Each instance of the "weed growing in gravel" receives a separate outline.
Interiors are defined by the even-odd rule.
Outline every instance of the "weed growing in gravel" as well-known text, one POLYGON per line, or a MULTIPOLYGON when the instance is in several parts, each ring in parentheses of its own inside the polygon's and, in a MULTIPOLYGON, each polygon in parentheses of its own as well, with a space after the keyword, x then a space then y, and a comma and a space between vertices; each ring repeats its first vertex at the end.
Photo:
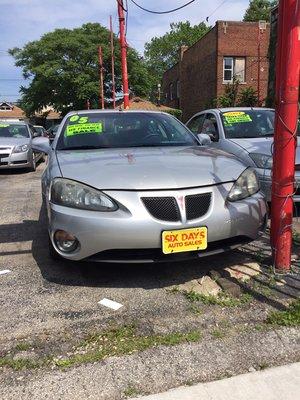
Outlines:
POLYGON ((227 334, 223 331, 219 329, 216 329, 212 331, 211 334, 214 338, 219 339, 221 339, 225 337, 226 335, 227 334))
POLYGON ((60 359, 58 358, 53 359, 54 365, 65 368, 73 365, 92 362, 95 362, 110 356, 117 356, 145 350, 151 347, 155 347, 161 345, 170 346, 179 344, 185 342, 193 342, 197 341, 202 337, 199 331, 193 331, 186 333, 172 333, 165 335, 161 335, 141 336, 136 334, 133 326, 126 326, 109 331, 105 333, 90 335, 77 349, 74 354, 68 357, 60 359))
POLYGON ((21 342, 17 344, 15 348, 18 351, 25 351, 30 349, 32 345, 29 343, 23 342, 21 342))
POLYGON ((269 324, 285 326, 299 326, 300 324, 300 299, 299 299, 290 304, 290 306, 284 311, 275 311, 271 312, 266 321, 269 324))
POLYGON ((130 385, 130 386, 127 387, 124 392, 124 396, 126 397, 130 397, 137 396, 141 394, 136 388, 130 385))
POLYGON ((204 304, 209 305, 217 305, 225 307, 234 307, 249 303, 252 299, 251 295, 247 293, 242 294, 240 298, 234 298, 222 292, 218 295, 217 296, 211 295, 205 295, 190 291, 191 292, 186 292, 184 293, 188 300, 192 302, 200 301, 204 304))
POLYGON ((75 349, 72 355, 64 356, 49 356, 34 360, 27 358, 14 359, 10 356, 0 358, 0 367, 8 366, 16 370, 25 369, 31 369, 49 366, 56 366, 62 368, 67 368, 79 364, 96 362, 111 356, 118 356, 133 353, 162 345, 167 346, 171 346, 186 342, 195 342, 201 340, 201 334, 198 330, 185 333, 176 332, 164 335, 157 335, 143 336, 136 334, 134 326, 124 326, 120 328, 110 330, 103 333, 97 333, 90 335, 79 345, 75 349))

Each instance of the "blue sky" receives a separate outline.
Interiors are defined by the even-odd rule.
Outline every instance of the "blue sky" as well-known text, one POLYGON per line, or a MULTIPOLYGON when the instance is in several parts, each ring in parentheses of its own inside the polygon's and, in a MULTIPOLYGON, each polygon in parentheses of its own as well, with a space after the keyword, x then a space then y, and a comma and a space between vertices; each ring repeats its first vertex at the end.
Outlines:
MULTIPOLYGON (((14 59, 7 54, 7 49, 14 47, 21 47, 29 41, 36 40, 43 34, 58 28, 71 28, 80 26, 87 22, 100 22, 103 26, 108 26, 109 20, 109 15, 113 15, 114 31, 118 33, 116 0, 0 0, 0 24, 1 30, 0 53, 0 100, 14 101, 18 99, 19 88, 21 84, 26 84, 22 78, 22 71, 14 66, 14 59)), ((171 14, 159 15, 150 14, 138 9, 135 5, 128 0, 129 10, 129 18, 127 39, 129 44, 143 54, 144 43, 153 37, 163 35, 169 28, 170 22, 189 20, 193 25, 203 20, 215 10, 224 0, 197 0, 186 8, 171 14)), ((211 26, 217 20, 241 20, 248 5, 248 0, 227 0, 208 20, 211 26)), ((143 6, 155 10, 164 10, 176 7, 188 1, 186 0, 135 0, 143 6)))

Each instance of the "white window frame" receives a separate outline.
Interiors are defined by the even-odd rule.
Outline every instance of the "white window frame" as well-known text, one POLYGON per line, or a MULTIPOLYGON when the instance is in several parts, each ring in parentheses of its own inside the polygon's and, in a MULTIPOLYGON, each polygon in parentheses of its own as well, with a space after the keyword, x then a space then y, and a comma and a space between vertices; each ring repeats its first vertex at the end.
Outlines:
POLYGON ((223 59, 223 83, 232 83, 233 81, 233 77, 235 74, 235 68, 236 60, 242 60, 244 61, 243 80, 240 81, 240 83, 246 83, 245 78, 245 71, 246 61, 246 57, 238 57, 224 56, 223 59), (231 68, 226 68, 225 70, 225 59, 230 59, 231 61, 231 68), (225 77, 225 71, 231 71, 231 78, 230 80, 226 80, 225 77))

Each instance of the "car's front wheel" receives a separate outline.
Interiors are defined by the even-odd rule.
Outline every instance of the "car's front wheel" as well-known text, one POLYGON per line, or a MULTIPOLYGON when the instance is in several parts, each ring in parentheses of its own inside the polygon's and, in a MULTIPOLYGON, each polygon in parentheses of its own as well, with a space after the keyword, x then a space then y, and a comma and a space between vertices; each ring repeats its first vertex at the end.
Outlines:
POLYGON ((36 157, 34 153, 33 152, 32 157, 31 166, 29 168, 30 171, 32 172, 36 171, 36 157))

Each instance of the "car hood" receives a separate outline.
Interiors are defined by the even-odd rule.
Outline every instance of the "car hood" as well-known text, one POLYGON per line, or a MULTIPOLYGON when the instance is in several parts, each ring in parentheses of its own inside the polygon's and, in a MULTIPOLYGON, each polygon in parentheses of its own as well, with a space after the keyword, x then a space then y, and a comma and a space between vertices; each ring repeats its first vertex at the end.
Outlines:
POLYGON ((30 143, 30 138, 15 138, 5 137, 1 137, 0 140, 0 146, 14 146, 28 144, 30 143))
POLYGON ((63 177, 79 181, 100 189, 147 190, 195 187, 236 180, 245 168, 235 157, 219 150, 204 148, 198 147, 168 147, 88 150, 57 151, 57 158, 63 177))
MULTIPOLYGON (((272 155, 272 151, 273 137, 268 137, 266 138, 259 138, 229 139, 231 141, 243 148, 250 153, 259 153, 268 155, 272 155)), ((300 164, 300 137, 297 138, 296 162, 298 164, 300 164)))

